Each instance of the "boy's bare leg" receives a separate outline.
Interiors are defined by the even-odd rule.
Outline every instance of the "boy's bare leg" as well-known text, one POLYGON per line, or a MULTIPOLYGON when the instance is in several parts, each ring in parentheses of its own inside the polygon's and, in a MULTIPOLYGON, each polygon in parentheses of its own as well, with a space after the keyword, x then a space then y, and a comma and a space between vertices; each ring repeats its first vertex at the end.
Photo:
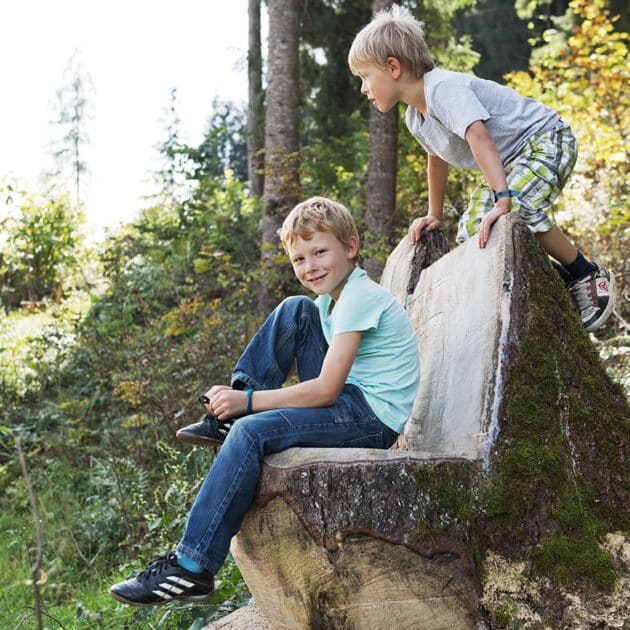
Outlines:
POLYGON ((536 236, 547 253, 560 263, 564 265, 570 264, 576 260, 578 253, 577 249, 563 232, 555 224, 548 232, 536 232, 536 236))

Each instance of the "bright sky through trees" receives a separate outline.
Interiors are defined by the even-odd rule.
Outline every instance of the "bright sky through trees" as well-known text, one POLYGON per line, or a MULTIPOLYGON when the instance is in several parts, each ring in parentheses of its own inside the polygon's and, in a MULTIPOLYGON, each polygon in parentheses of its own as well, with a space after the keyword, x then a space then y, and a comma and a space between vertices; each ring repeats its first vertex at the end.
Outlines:
POLYGON ((112 225, 129 218, 143 205, 140 197, 151 191, 150 173, 156 166, 157 144, 166 137, 160 121, 172 87, 177 87, 183 141, 194 145, 200 141, 215 97, 243 102, 246 98, 247 0, 181 0, 175 3, 165 0, 20 0, 0 4, 0 15, 3 31, 0 41, 0 79, 2 87, 0 102, 0 179, 8 174, 28 184, 34 182, 47 162, 47 147, 54 134, 49 122, 52 117, 51 103, 63 80, 63 72, 75 49, 81 50, 81 59, 96 88, 94 119, 88 127, 92 146, 85 155, 91 171, 86 197, 88 221, 95 226, 112 225))

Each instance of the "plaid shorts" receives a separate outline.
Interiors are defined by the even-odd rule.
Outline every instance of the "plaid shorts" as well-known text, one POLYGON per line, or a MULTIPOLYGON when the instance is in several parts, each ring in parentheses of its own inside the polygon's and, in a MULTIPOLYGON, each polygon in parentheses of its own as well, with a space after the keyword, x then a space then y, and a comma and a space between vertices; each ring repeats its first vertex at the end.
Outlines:
MULTIPOLYGON (((512 200, 513 207, 532 232, 546 232, 552 228, 552 223, 545 210, 555 201, 566 182, 575 164, 577 157, 577 144, 571 129, 564 121, 560 120, 554 129, 531 138, 518 156, 505 166, 508 188, 519 191, 519 195, 512 200)), ((460 218, 456 239, 458 243, 463 243, 475 234, 481 220, 494 206, 493 194, 487 184, 480 184, 472 193, 468 207, 460 218)))

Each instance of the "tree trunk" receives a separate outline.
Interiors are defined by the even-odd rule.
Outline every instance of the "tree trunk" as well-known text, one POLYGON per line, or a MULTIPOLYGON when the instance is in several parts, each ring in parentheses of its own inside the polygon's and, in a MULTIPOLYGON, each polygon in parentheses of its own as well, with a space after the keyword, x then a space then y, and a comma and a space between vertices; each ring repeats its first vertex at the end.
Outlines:
MULTIPOLYGON (((384 114, 374 107, 370 109, 369 128, 368 173, 366 210, 365 218, 367 231, 371 233, 377 242, 389 244, 392 233, 392 225, 396 199, 397 154, 398 132, 398 106, 396 105, 391 111, 384 114)), ((373 279, 378 280, 384 268, 385 259, 374 254, 364 260, 364 268, 373 279)), ((374 13, 390 7, 392 0, 373 0, 372 8, 374 13)))
POLYGON ((273 258, 277 254, 279 242, 277 231, 289 210, 297 203, 299 192, 299 97, 298 74, 299 14, 300 0, 268 0, 269 26, 268 75, 266 101, 265 146, 265 172, 262 226, 262 249, 263 279, 260 284, 259 309, 262 315, 267 314, 278 302, 271 289, 275 283, 273 279, 273 258))
POLYGON ((260 15, 260 0, 249 0, 248 9, 249 38, 248 49, 248 105, 247 130, 248 176, 251 194, 257 196, 262 196, 264 181, 263 171, 264 165, 263 151, 264 145, 264 113, 262 83, 262 58, 260 28, 261 24, 260 15))

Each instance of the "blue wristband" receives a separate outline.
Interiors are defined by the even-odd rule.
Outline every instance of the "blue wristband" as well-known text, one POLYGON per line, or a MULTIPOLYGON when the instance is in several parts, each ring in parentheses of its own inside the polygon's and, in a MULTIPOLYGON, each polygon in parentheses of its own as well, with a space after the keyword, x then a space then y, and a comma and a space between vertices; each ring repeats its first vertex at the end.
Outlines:
POLYGON ((252 412, 252 394, 254 390, 251 388, 247 388, 246 391, 247 399, 247 403, 245 415, 250 415, 252 412))
POLYGON ((493 195, 493 199, 495 203, 501 198, 510 197, 517 197, 521 191, 510 189, 500 191, 496 191, 492 190, 493 195))

